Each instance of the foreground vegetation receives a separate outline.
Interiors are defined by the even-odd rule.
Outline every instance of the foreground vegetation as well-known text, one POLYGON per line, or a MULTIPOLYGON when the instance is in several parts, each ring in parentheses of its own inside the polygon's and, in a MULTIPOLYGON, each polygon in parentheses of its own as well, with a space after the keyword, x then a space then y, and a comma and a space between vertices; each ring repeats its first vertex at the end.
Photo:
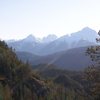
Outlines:
POLYGON ((19 60, 17 58, 15 54, 11 48, 9 49, 7 45, 3 42, 0 41, 0 99, 3 100, 29 100, 33 99, 35 100, 39 98, 45 98, 45 95, 47 95, 48 90, 44 82, 45 81, 43 81, 38 77, 34 74, 28 63, 26 64, 23 63, 19 60))
POLYGON ((100 100, 100 61, 99 63, 100 48, 99 46, 95 47, 92 47, 87 50, 87 54, 92 58, 92 60, 96 62, 95 64, 89 67, 82 72, 68 71, 58 69, 54 69, 53 66, 55 65, 50 65, 47 67, 43 67, 47 65, 39 65, 35 67, 32 69, 30 65, 27 63, 25 64, 19 60, 13 50, 7 46, 5 42, 1 41, 0 42, 0 100, 100 100))

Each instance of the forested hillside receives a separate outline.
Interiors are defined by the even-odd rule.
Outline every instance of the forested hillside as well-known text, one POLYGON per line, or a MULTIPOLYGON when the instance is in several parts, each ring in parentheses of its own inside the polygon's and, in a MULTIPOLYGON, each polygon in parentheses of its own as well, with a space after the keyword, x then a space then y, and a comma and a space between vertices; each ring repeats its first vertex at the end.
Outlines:
POLYGON ((40 78, 35 75, 28 63, 26 64, 25 64, 18 60, 15 54, 11 48, 7 48, 9 47, 5 44, 5 42, 0 41, 0 100, 36 100, 36 99, 45 97, 45 96, 47 93, 47 88, 44 82, 45 81, 40 80, 40 78))
MULTIPOLYGON (((36 66, 32 69, 28 62, 26 64, 19 60, 18 59, 16 55, 12 49, 8 47, 6 43, 2 41, 0 41, 0 100, 100 100, 100 68, 96 66, 97 67, 90 67, 88 68, 84 71, 72 71, 57 69, 53 66, 55 65, 50 65, 48 66, 44 64, 42 66, 41 64, 36 66)), ((90 48, 87 51, 87 52, 90 56, 91 52, 91 50, 92 49, 92 51, 96 49, 94 49, 90 48)))

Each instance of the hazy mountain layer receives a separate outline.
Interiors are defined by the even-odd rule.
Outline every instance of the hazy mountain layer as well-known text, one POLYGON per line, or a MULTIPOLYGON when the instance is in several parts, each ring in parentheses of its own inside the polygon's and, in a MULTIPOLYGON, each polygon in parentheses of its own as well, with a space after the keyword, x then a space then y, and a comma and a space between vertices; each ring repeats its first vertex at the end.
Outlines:
POLYGON ((98 36, 97 32, 87 27, 83 29, 82 30, 71 34, 70 36, 66 35, 59 38, 58 38, 54 35, 50 35, 42 39, 38 39, 31 35, 30 35, 24 39, 23 40, 8 42, 8 45, 13 48, 17 51, 26 52, 32 53, 38 55, 47 55, 62 51, 70 49, 79 47, 83 47, 93 45, 96 43, 95 40, 95 38, 99 37, 98 36))
POLYGON ((87 56, 86 57, 86 53, 87 47, 79 47, 81 48, 76 48, 60 52, 50 55, 46 56, 39 56, 41 57, 34 55, 30 54, 28 55, 24 53, 17 53, 18 57, 24 61, 25 61, 26 58, 33 67, 34 67, 34 65, 42 64, 46 64, 46 67, 52 64, 56 66, 56 68, 64 69, 73 70, 81 70, 85 68, 91 64, 92 63, 90 58, 87 56))

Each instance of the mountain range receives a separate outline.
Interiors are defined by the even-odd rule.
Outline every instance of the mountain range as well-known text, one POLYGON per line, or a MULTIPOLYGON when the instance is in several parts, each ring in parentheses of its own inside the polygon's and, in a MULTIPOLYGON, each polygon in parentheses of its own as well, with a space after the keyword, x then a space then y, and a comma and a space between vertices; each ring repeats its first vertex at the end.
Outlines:
POLYGON ((96 43, 95 40, 95 38, 99 37, 98 36, 97 32, 93 30, 88 27, 86 27, 81 30, 77 32, 71 34, 70 36, 66 35, 59 38, 56 37, 58 36, 53 35, 49 35, 46 37, 45 37, 42 39, 35 38, 34 36, 30 35, 27 37, 21 40, 15 41, 13 41, 7 42, 9 46, 13 48, 17 51, 26 52, 32 53, 38 55, 45 56, 43 55, 48 55, 58 52, 70 49, 79 47, 83 47, 93 45, 96 43))
POLYGON ((86 50, 89 46, 96 45, 96 41, 95 40, 98 36, 97 32, 94 30, 88 27, 86 27, 81 30, 77 32, 71 33, 71 35, 65 35, 61 37, 58 38, 57 36, 53 35, 49 35, 46 37, 45 37, 42 39, 37 38, 32 35, 30 35, 27 37, 21 40, 15 41, 10 40, 12 41, 7 41, 8 46, 14 48, 16 53, 19 58, 25 62, 27 61, 30 62, 31 65, 46 64, 48 65, 53 64, 57 66, 59 68, 73 70, 71 69, 78 70, 76 69, 80 70, 83 69, 88 66, 91 62, 90 58, 86 56, 86 50))

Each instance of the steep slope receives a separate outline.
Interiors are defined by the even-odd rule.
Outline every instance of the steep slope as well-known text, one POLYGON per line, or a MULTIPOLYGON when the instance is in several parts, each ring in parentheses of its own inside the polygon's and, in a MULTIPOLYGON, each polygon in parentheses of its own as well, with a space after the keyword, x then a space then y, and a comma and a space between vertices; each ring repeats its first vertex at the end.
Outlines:
POLYGON ((2 91, 0 87, 0 90, 5 93, 7 94, 2 95, 0 93, 0 95, 3 99, 4 100, 20 100, 24 99, 29 100, 27 99, 33 100, 33 94, 35 97, 34 99, 36 100, 36 98, 40 96, 44 96, 47 92, 47 88, 44 86, 46 86, 44 81, 40 80, 40 78, 36 76, 33 72, 31 68, 28 64, 25 64, 23 63, 19 60, 18 59, 16 55, 13 51, 12 49, 8 48, 7 44, 5 42, 1 41, 0 42, 0 86, 2 86, 2 91), (20 94, 20 95, 17 94, 21 93, 20 94), (23 94, 24 92, 24 96, 23 94))

